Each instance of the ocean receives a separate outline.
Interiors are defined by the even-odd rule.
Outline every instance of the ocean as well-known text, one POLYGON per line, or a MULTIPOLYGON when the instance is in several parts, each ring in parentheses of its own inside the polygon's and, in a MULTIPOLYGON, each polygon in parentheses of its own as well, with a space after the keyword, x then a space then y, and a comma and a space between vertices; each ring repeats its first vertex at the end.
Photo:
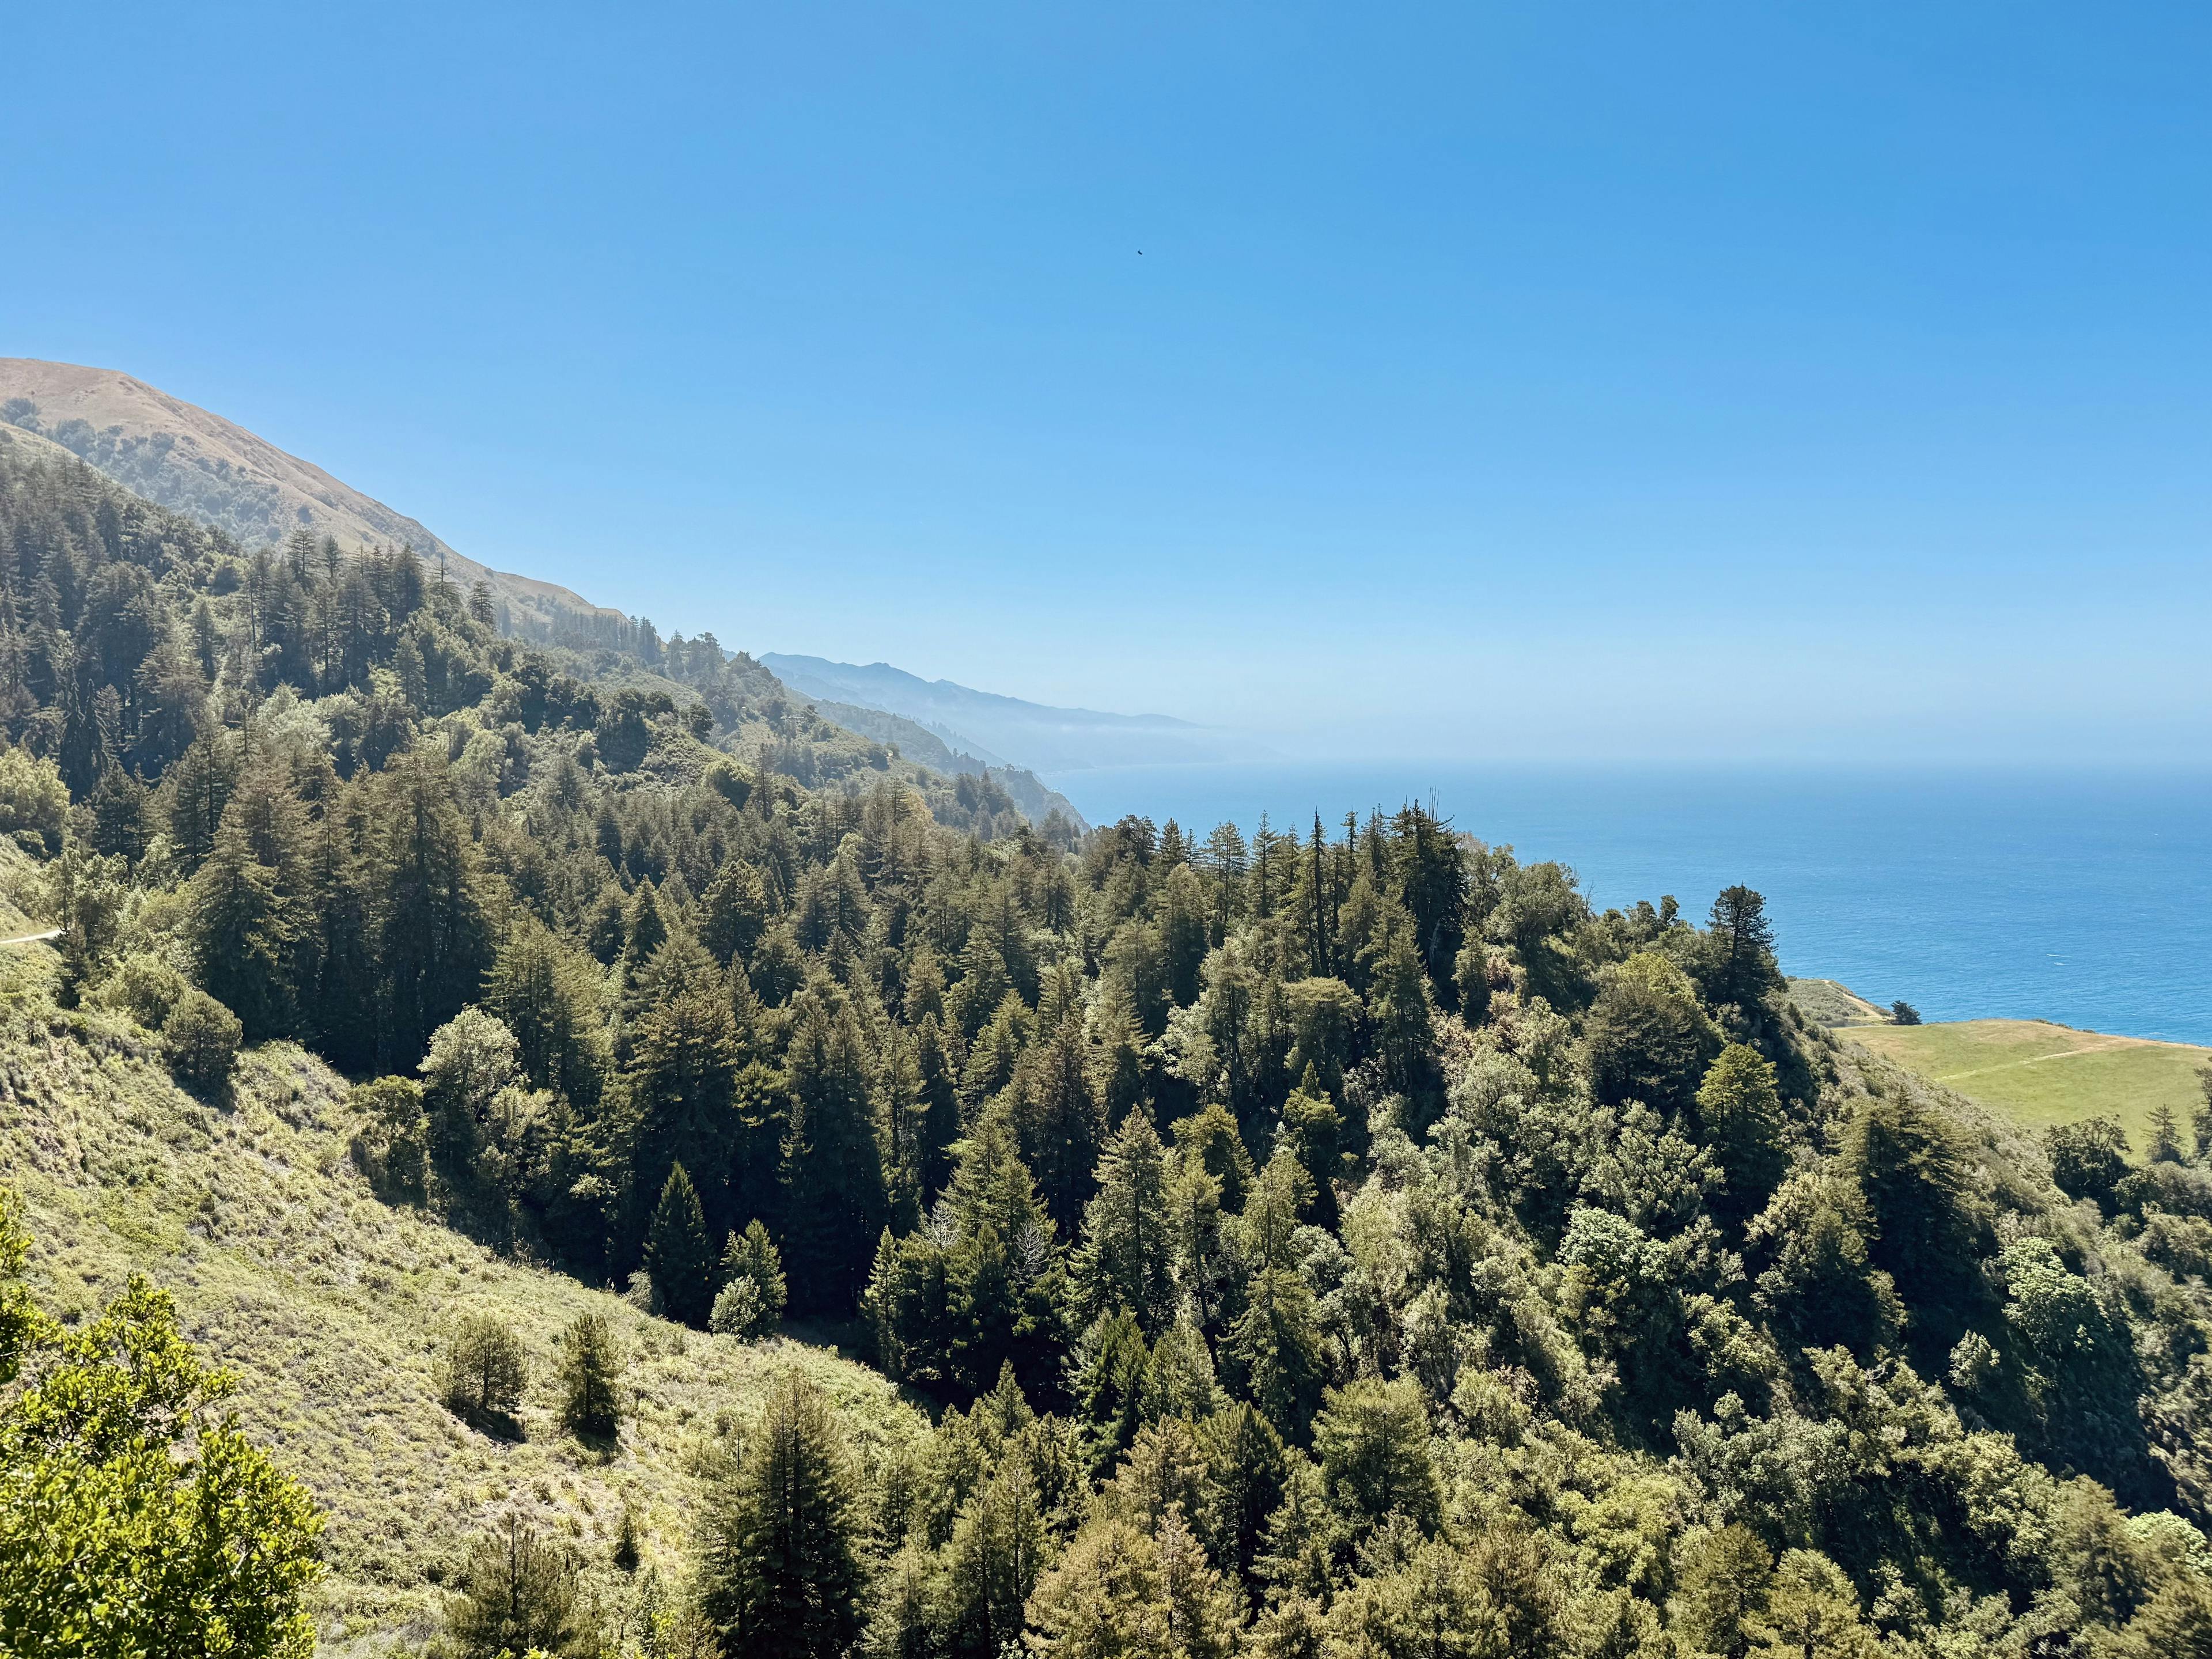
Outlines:
POLYGON ((1720 888, 1741 880, 1765 893, 1786 973, 1838 980, 1878 1003, 1907 1000, 1929 1020, 2028 1017, 2122 1035, 2212 1044, 2212 770, 1863 770, 1484 767, 1376 763, 1132 767, 1057 774, 1048 780, 1096 823, 1137 812, 1198 832, 1229 820, 1249 831, 1265 809, 1278 830, 1304 830, 1317 808, 1334 835, 1346 811, 1431 800, 1454 825, 1530 860, 1553 859, 1571 866, 1600 908, 1671 894, 1698 921, 1720 888))

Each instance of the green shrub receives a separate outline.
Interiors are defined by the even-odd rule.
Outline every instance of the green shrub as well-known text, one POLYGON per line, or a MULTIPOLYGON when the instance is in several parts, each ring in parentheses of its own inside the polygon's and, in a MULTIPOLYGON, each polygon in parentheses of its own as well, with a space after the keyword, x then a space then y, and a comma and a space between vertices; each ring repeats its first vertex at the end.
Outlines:
POLYGON ((201 989, 188 988, 171 1012, 162 1030, 164 1052, 173 1075, 188 1088, 207 1096, 219 1095, 228 1085, 242 1037, 241 1024, 223 1005, 201 989))
POLYGON ((388 1076, 354 1086, 348 1102, 359 1123, 351 1145, 356 1164, 374 1190, 386 1199, 419 1202, 427 1196, 428 1129, 422 1088, 410 1078, 388 1076))
POLYGON ((70 802, 68 790, 52 761, 36 757, 17 746, 0 752, 0 833, 35 836, 47 855, 60 851, 70 802))
POLYGON ((102 1006, 126 1014, 150 1031, 160 1031, 191 987, 188 981, 177 969, 159 957, 138 951, 124 958, 95 994, 94 1000, 102 1006))

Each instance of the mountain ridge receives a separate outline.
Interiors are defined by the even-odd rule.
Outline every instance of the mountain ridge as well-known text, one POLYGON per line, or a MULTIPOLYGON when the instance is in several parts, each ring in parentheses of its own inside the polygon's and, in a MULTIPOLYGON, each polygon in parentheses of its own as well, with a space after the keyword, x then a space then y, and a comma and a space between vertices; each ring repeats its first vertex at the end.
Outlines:
POLYGON ((596 633, 628 621, 622 614, 550 582, 492 568, 459 552, 426 526, 228 418, 118 370, 26 358, 0 358, 0 422, 46 440, 151 501, 198 516, 244 543, 279 542, 299 526, 354 549, 380 544, 411 545, 420 556, 445 562, 448 574, 465 583, 483 579, 508 611, 512 632, 548 639, 566 629, 596 633))
POLYGON ((758 659, 786 684, 811 697, 875 708, 921 724, 954 747, 988 758, 994 752, 1008 763, 1045 774, 1167 762, 1206 763, 1260 757, 1267 751, 1240 734, 1158 714, 1128 714, 1048 705, 966 686, 947 679, 927 680, 883 661, 859 665, 801 653, 767 653, 758 659))

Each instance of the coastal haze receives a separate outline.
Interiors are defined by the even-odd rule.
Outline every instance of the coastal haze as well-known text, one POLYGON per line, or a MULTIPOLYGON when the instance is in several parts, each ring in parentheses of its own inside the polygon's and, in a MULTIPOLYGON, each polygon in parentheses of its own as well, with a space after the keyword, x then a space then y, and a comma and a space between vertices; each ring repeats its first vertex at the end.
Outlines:
POLYGON ((727 7, 115 4, 9 15, 0 357, 0 1651, 47 1659, 2212 1659, 2212 14, 2185 8, 1641 6, 727 7))
MULTIPOLYGON (((1601 908, 1673 894, 1693 908, 1727 884, 1746 881, 1769 896, 1790 972, 1842 981, 1881 1001, 1904 997, 1932 1019, 2041 1018, 2136 1037, 2212 1042, 2212 967, 2197 919, 2212 911, 2212 767, 1893 763, 1568 762, 1326 759, 1284 755, 1251 732, 1154 714, 1054 707, 905 671, 763 649, 759 661, 831 720, 942 772, 997 775, 1035 821, 1056 810, 1078 826, 1142 815, 1201 834, 1221 822, 1250 831, 1266 812, 1279 830, 1431 800, 1457 829, 1528 857, 1565 861, 1601 908)), ((199 513, 250 542, 302 527, 359 545, 410 543, 464 582, 483 575, 508 608, 506 624, 552 638, 622 617, 551 584, 484 569, 422 525, 226 419, 117 372, 0 359, 0 426, 56 445, 155 501, 199 513)))

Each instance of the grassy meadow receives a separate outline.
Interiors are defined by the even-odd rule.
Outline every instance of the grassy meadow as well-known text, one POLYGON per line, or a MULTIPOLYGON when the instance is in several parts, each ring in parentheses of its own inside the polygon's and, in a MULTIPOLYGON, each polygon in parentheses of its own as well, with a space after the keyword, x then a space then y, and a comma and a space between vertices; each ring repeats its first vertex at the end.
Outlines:
POLYGON ((344 1080, 294 1044, 273 1044, 243 1055, 233 1101, 208 1106, 174 1087, 149 1035, 120 1015, 56 1008, 49 991, 57 959, 42 944, 0 954, 0 1172, 23 1194, 36 1242, 30 1280, 40 1302, 67 1317, 89 1314, 138 1272, 174 1293, 189 1336, 238 1377, 237 1408, 248 1431, 310 1486, 329 1515, 320 1619, 325 1652, 384 1650, 393 1638, 418 1644, 435 1630, 441 1597, 479 1529, 512 1508, 572 1541, 602 1593, 617 1602, 631 1588, 605 1564, 625 1504, 634 1509, 649 1562, 675 1571, 702 1484, 733 1450, 772 1378, 793 1364, 809 1370, 843 1408, 855 1457, 871 1462, 927 1426, 874 1371, 787 1338, 747 1346, 647 1317, 613 1296, 498 1255, 416 1212, 380 1202, 351 1164, 344 1080), (520 1441, 506 1441, 471 1429, 440 1405, 434 1372, 445 1331, 468 1312, 491 1312, 514 1326, 532 1360, 520 1441), (555 1335, 587 1309, 610 1316, 626 1349, 631 1412, 617 1448, 595 1453, 561 1433, 554 1419, 555 1335))
POLYGON ((1854 1024, 1844 1036, 1889 1060, 2008 1115, 2032 1129, 2106 1114, 2119 1118, 2139 1151, 2148 1145, 2151 1115, 2163 1103, 2185 1130, 2203 1097, 2203 1073, 2212 1058, 2208 1048, 2093 1033, 2040 1021, 1987 1019, 1913 1026, 1854 1024))

